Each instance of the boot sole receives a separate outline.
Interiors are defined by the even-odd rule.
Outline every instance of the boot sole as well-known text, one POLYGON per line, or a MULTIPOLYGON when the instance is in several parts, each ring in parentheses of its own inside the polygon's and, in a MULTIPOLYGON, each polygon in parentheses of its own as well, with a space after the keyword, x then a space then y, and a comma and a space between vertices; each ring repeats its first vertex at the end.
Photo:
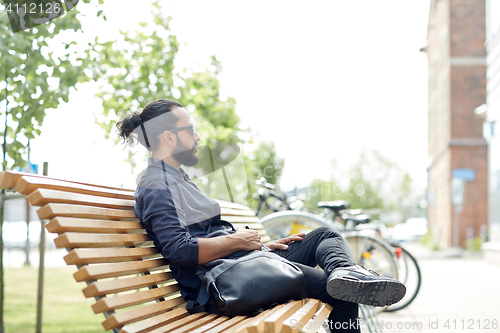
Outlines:
POLYGON ((327 293, 333 298, 345 301, 379 307, 388 306, 398 302, 403 298, 406 292, 406 287, 400 282, 396 280, 378 280, 366 281, 346 279, 338 277, 330 280, 327 284, 327 293))

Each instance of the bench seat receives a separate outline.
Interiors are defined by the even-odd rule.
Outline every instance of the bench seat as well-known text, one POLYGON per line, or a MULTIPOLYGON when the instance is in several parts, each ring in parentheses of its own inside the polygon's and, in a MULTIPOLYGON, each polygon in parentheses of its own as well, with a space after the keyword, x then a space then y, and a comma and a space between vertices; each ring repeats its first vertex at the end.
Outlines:
MULTIPOLYGON (((134 191, 125 189, 75 182, 28 174, 8 172, 0 173, 0 188, 13 189, 26 196, 31 205, 40 207, 38 213, 40 219, 47 221, 46 227, 49 232, 59 234, 55 241, 56 248, 66 248, 69 252, 64 258, 66 263, 77 267, 74 277, 77 282, 85 281, 87 285, 83 290, 84 297, 96 299, 92 306, 94 313, 104 313, 105 319, 102 323, 104 329, 122 333, 209 332, 298 332, 304 327, 303 332, 316 332, 332 310, 331 306, 314 299, 308 299, 281 304, 254 317, 238 316, 232 318, 206 313, 188 314, 177 283, 165 260, 154 246, 133 211, 134 191), (302 323, 300 329, 296 323, 302 323)), ((246 225, 259 232, 264 243, 270 239, 252 210, 242 205, 219 200, 222 212, 222 218, 237 225, 246 225)))

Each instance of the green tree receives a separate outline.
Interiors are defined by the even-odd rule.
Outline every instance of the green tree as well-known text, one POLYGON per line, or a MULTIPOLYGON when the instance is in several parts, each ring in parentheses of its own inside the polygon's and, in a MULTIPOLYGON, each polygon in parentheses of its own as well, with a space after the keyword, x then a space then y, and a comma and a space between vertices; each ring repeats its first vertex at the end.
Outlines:
POLYGON ((251 179, 256 179, 265 178, 267 182, 277 185, 284 166, 284 159, 278 156, 273 142, 260 142, 255 150, 247 154, 247 160, 246 164, 248 165, 247 174, 251 175, 251 179))
POLYGON ((222 66, 216 56, 212 56, 210 67, 201 72, 193 72, 188 69, 183 70, 183 74, 190 73, 190 75, 183 75, 183 84, 179 86, 180 96, 178 100, 181 104, 190 106, 197 111, 203 121, 203 129, 208 141, 219 141, 235 143, 241 143, 242 141, 238 135, 241 130, 239 127, 240 117, 235 113, 236 102, 234 98, 229 97, 224 101, 221 100, 220 91, 220 84, 218 77, 222 70, 222 66))
POLYGON ((337 172, 337 176, 328 181, 316 180, 309 185, 309 195, 307 207, 316 210, 318 201, 341 200, 350 201, 350 209, 377 209, 383 215, 379 218, 391 216, 400 221, 404 221, 417 211, 420 196, 407 172, 375 150, 367 150, 362 153, 358 162, 351 167, 347 172, 337 172))
MULTIPOLYGON (((0 13, 0 105, 6 105, 2 112, 5 123, 2 135, 3 160, 2 165, 3 170, 25 166, 25 155, 29 139, 33 139, 41 133, 41 126, 47 111, 58 107, 61 102, 68 102, 71 88, 75 88, 77 84, 91 80, 95 74, 92 70, 95 60, 93 45, 84 46, 78 45, 76 41, 69 41, 65 43, 65 53, 58 55, 52 53, 51 42, 64 30, 82 31, 78 10, 74 9, 68 12, 63 16, 49 22, 28 30, 15 33, 11 30, 7 13, 1 4, 0 13)), ((3 214, 0 219, 0 333, 3 332, 3 297, 4 293, 3 276, 3 245, 2 236, 3 214)), ((82 0, 87 4, 92 0, 82 0)), ((101 16, 102 11, 96 15, 101 16)))
MULTIPOLYGON (((41 126, 47 110, 57 108, 61 102, 68 102, 71 89, 76 87, 77 83, 85 82, 94 78, 95 74, 92 70, 95 66, 95 52, 92 45, 85 46, 79 45, 74 40, 65 42, 65 53, 55 55, 50 43, 64 30, 82 31, 78 10, 74 9, 68 12, 64 16, 26 31, 15 33, 11 31, 8 16, 1 5, 0 14, 0 105, 6 105, 2 112, 5 118, 5 126, 3 132, 3 151, 10 159, 10 164, 5 157, 3 161, 3 170, 25 165, 24 155, 26 151, 28 139, 33 139, 41 133, 41 126)), ((92 0, 83 0, 88 3, 92 0)))
MULTIPOLYGON (((256 195, 258 188, 255 181, 264 177, 267 182, 277 186, 276 193, 281 193, 278 185, 281 174, 284 167, 284 159, 278 156, 273 142, 261 142, 257 144, 250 144, 254 148, 248 150, 245 156, 245 165, 247 176, 247 181, 250 195, 248 196, 246 204, 252 207, 256 207, 258 203, 258 196, 256 195)), ((272 212, 262 211, 260 215, 264 216, 272 212)))
POLYGON ((322 201, 340 200, 340 199, 335 192, 337 189, 335 182, 332 180, 328 180, 314 179, 309 186, 307 190, 308 195, 305 205, 307 208, 313 211, 317 210, 317 204, 322 201))
POLYGON ((353 167, 348 187, 341 196, 341 199, 349 201, 352 209, 357 209, 361 208, 365 209, 376 208, 384 208, 384 202, 378 190, 378 183, 374 183, 368 176, 362 172, 362 169, 363 161, 353 167))

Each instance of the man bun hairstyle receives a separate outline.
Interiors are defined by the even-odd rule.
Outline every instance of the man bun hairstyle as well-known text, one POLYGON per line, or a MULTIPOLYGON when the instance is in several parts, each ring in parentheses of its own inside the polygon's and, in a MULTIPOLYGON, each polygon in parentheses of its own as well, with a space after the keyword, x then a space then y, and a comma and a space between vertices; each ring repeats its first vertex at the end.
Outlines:
POLYGON ((134 113, 127 115, 126 118, 118 122, 116 125, 118 129, 118 133, 120 137, 121 137, 128 143, 134 138, 130 137, 131 133, 140 125, 142 121, 141 120, 140 113, 138 112, 134 112, 134 113))
POLYGON ((156 150, 158 146, 159 142, 158 136, 166 130, 175 128, 179 118, 171 111, 184 106, 174 101, 165 99, 161 99, 150 103, 140 112, 136 112, 129 114, 123 119, 116 124, 118 135, 131 146, 139 142, 149 150, 156 150))

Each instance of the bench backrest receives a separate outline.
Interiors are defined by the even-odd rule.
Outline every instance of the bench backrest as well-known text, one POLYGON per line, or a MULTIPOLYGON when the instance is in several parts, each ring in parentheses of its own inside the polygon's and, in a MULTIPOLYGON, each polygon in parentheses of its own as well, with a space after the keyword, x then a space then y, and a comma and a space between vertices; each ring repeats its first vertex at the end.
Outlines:
MULTIPOLYGON (((160 326, 188 315, 177 284, 165 261, 150 240, 137 218, 133 209, 134 203, 133 191, 124 189, 72 182, 37 176, 3 173, 0 179, 0 183, 3 188, 14 188, 18 192, 26 195, 31 205, 41 207, 38 211, 39 219, 48 221, 46 227, 50 232, 60 234, 55 240, 56 248, 66 248, 70 252, 63 258, 68 265, 75 265, 79 268, 73 276, 77 282, 85 281, 88 285, 82 290, 86 298, 94 297, 97 301, 91 306, 95 313, 104 313, 106 318, 102 323, 105 330, 118 329, 126 325, 155 316, 155 320, 160 326)), ((247 207, 237 204, 220 201, 223 218, 237 225, 245 224, 256 230, 267 240, 265 232, 254 213, 247 207)), ((142 327, 154 327, 150 323, 140 324, 124 327, 123 332, 141 332, 142 327)))

